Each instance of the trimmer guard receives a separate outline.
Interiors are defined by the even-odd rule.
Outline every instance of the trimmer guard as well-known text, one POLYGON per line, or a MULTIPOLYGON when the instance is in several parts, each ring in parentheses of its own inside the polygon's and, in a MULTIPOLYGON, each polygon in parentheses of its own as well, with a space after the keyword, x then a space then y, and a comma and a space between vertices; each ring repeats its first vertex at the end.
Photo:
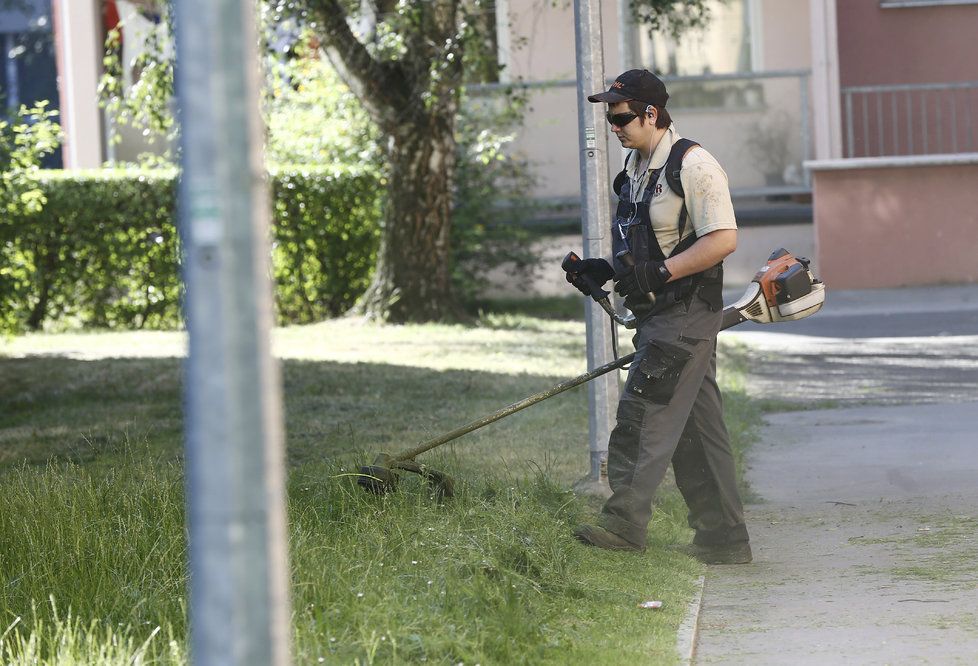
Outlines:
POLYGON ((417 474, 427 481, 438 499, 454 497, 454 481, 450 476, 412 460, 401 460, 385 453, 380 453, 371 465, 361 466, 357 481, 358 485, 366 490, 375 494, 385 494, 396 489, 398 477, 394 470, 401 470, 417 474))

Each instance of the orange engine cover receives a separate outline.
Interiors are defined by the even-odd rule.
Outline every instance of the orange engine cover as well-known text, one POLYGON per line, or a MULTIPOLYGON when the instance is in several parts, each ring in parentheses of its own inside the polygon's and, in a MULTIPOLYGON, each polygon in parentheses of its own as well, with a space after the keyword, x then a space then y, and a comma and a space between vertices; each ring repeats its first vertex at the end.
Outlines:
POLYGON ((778 282, 778 277, 790 270, 794 266, 803 264, 793 255, 782 248, 772 254, 767 263, 754 277, 754 281, 759 284, 769 307, 776 307, 784 298, 778 299, 784 286, 778 282))

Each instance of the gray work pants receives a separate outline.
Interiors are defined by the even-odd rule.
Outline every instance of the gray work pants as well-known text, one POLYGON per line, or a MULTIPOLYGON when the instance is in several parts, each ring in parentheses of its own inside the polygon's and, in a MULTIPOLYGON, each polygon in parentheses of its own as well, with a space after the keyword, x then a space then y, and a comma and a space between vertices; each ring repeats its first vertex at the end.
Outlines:
POLYGON ((655 492, 672 461, 678 486, 689 508, 689 525, 697 530, 694 544, 715 545, 748 540, 736 479, 735 465, 724 420, 721 395, 716 382, 716 339, 723 314, 713 311, 696 296, 644 319, 634 339, 637 351, 617 410, 617 424, 609 439, 608 476, 613 493, 603 507, 599 521, 602 526, 630 542, 644 546, 655 492))

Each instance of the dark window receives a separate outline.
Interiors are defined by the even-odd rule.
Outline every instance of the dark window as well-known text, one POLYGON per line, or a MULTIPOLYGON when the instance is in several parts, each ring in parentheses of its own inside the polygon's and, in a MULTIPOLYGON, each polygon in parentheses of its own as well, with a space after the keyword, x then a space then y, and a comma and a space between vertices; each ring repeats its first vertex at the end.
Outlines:
MULTIPOLYGON (((0 0, 0 51, 2 63, 0 67, 0 109, 5 117, 9 117, 22 105, 31 106, 40 101, 47 100, 49 109, 59 109, 55 52, 51 21, 51 0, 0 0)), ((44 160, 43 166, 49 168, 61 168, 61 156, 59 151, 44 160)))

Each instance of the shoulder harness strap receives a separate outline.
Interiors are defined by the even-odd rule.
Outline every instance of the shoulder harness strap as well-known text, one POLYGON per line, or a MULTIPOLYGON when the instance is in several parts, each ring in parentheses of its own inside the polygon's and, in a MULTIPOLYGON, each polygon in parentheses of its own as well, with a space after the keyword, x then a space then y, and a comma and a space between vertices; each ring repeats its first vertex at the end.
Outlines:
MULTIPOLYGON (((684 157, 692 148, 701 145, 697 142, 686 138, 681 138, 673 144, 665 166, 665 175, 668 186, 680 198, 685 199, 684 190, 681 180, 681 170, 684 157)), ((679 223, 679 237, 682 239, 688 215, 687 207, 684 200, 680 214, 679 223)), ((670 256, 686 250, 696 240, 691 235, 692 241, 685 243, 681 242, 676 246, 670 256)))
POLYGON ((624 165, 622 170, 615 178, 613 182, 613 190, 616 196, 620 196, 621 190, 624 184, 628 179, 627 170, 628 159, 630 158, 631 152, 629 152, 626 156, 624 165))
POLYGON ((667 183, 672 191, 681 198, 684 198, 684 191, 681 179, 681 175, 682 163, 685 156, 692 148, 701 145, 697 142, 686 138, 680 138, 672 147, 665 166, 667 183))

